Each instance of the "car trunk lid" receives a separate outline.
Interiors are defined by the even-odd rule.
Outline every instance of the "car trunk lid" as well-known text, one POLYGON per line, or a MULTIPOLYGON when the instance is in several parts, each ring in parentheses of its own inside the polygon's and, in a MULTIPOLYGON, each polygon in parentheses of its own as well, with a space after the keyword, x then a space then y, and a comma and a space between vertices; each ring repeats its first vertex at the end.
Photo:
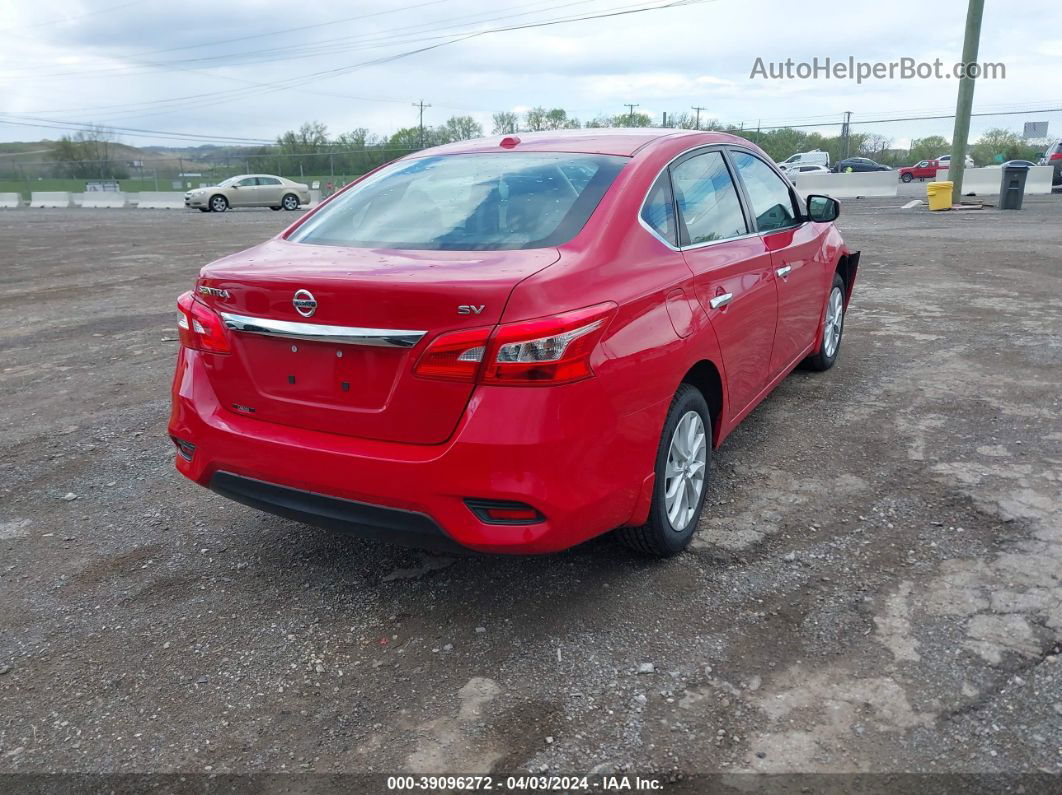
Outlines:
POLYGON ((524 278, 558 260, 557 249, 471 252, 356 249, 293 243, 278 239, 206 266, 197 285, 197 297, 227 319, 233 354, 204 356, 211 384, 227 410, 279 424, 357 437, 420 444, 440 444, 453 433, 474 385, 414 377, 411 368, 425 348, 440 332, 496 325, 513 287, 524 278))

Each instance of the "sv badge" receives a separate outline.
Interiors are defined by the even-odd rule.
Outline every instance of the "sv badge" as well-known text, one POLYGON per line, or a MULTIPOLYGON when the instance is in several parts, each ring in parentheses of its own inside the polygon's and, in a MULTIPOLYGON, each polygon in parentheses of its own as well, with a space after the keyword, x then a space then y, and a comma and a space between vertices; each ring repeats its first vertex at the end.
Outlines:
POLYGON ((485 305, 459 305, 457 311, 458 315, 480 315, 485 308, 485 305))

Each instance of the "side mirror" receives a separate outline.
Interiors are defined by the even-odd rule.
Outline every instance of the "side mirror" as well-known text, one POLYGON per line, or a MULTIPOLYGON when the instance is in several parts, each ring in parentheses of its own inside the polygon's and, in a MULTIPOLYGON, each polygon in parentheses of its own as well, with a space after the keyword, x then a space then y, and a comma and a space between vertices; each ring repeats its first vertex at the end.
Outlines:
POLYGON ((807 215, 812 221, 822 223, 835 221, 838 218, 840 210, 840 206, 838 201, 830 197, 822 195, 809 195, 806 202, 807 208, 807 215))

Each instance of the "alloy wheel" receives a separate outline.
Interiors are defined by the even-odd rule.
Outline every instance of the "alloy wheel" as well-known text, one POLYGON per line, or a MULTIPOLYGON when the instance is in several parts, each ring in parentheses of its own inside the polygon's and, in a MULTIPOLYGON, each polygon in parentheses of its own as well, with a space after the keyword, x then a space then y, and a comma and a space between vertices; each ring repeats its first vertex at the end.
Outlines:
POLYGON ((839 345, 842 329, 844 316, 843 297, 840 288, 835 286, 832 290, 829 298, 824 325, 823 352, 827 358, 832 358, 836 352, 839 345))
POLYGON ((681 532, 686 529, 698 509, 704 488, 707 458, 707 442, 704 423, 700 414, 692 410, 685 413, 676 426, 670 443, 665 473, 665 508, 670 525, 674 531, 681 532))

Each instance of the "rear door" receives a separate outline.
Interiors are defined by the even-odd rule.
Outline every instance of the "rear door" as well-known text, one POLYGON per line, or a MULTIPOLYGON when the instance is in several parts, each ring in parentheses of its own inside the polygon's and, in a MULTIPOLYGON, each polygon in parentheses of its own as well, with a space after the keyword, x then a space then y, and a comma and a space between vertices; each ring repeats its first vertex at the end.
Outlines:
POLYGON ((771 264, 776 281, 778 301, 778 316, 770 367, 772 377, 795 363, 804 353, 815 337, 826 291, 824 280, 826 265, 821 259, 823 226, 806 221, 796 195, 785 182, 766 162, 750 152, 734 148, 730 154, 753 217, 752 221, 770 254, 771 264))
POLYGON ((741 413, 758 395, 767 384, 777 315, 777 302, 770 254, 761 238, 753 233, 743 209, 730 167, 721 148, 695 150, 673 164, 670 170, 677 212, 680 242, 684 258, 694 274, 697 298, 713 325, 721 350, 732 414, 741 413))
POLYGON ((264 206, 279 206, 281 202, 284 186, 279 178, 268 176, 259 176, 256 190, 258 194, 258 203, 264 206))

